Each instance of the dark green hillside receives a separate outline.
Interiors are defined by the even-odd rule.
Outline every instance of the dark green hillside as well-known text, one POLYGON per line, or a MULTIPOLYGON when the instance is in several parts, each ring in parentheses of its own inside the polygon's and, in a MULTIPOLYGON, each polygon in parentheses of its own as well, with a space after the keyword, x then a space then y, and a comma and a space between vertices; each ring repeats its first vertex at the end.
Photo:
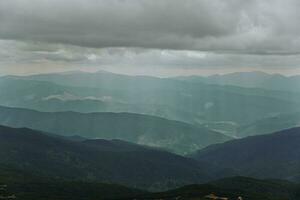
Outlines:
POLYGON ((0 126, 0 166, 4 165, 14 169, 39 176, 60 179, 82 181, 96 181, 123 184, 140 188, 154 189, 172 188, 186 184, 193 183, 199 183, 207 181, 219 176, 226 175, 223 170, 207 164, 197 162, 191 159, 180 156, 167 152, 116 140, 108 141, 103 140, 87 141, 75 141, 55 136, 24 128, 20 129, 9 128, 0 126))
POLYGON ((175 152, 183 154, 191 152, 197 149, 205 147, 209 145, 230 140, 231 138, 222 134, 203 128, 198 127, 182 122, 169 120, 157 117, 137 114, 125 113, 90 113, 86 114, 71 112, 64 112, 52 113, 40 112, 24 109, 0 107, 0 124, 15 127, 26 127, 67 136, 77 135, 88 138, 119 139, 141 144, 169 149, 175 152))
POLYGON ((14 195, 19 199, 30 200, 67 200, 71 199, 78 200, 132 200, 134 199, 139 200, 155 200, 159 199, 166 200, 206 200, 205 196, 212 194, 221 197, 226 197, 230 200, 236 200, 238 196, 242 196, 244 199, 259 200, 265 199, 270 200, 297 200, 300 196, 299 189, 299 185, 284 181, 276 180, 259 180, 251 178, 241 177, 236 177, 223 179, 200 185, 189 185, 176 189, 164 192, 155 193, 151 193, 114 184, 106 184, 94 182, 68 181, 49 179, 38 177, 32 178, 27 175, 25 179, 20 179, 20 171, 8 170, 0 167, 0 185, 6 185, 5 191, 0 191, 0 195, 5 192, 5 194, 14 195))
POLYGON ((9 196, 14 195, 17 199, 28 200, 67 200, 71 199, 78 200, 103 200, 126 199, 132 197, 141 195, 147 192, 119 185, 113 184, 109 184, 93 182, 70 181, 53 179, 54 178, 44 178, 36 176, 27 172, 27 173, 19 170, 15 170, 11 167, 6 167, 0 166, 0 196, 9 196), (2 190, 1 186, 5 186, 2 190))
POLYGON ((131 189, 127 187, 113 184, 108 184, 85 182, 56 181, 30 182, 31 181, 23 183, 16 183, 8 184, 7 190, 10 192, 7 194, 14 194, 18 199, 27 200, 78 200, 107 200, 130 199, 141 194, 146 193, 135 189, 131 189))
POLYGON ((271 178, 291 180, 296 181, 300 181, 300 175, 299 177, 300 169, 300 128, 294 128, 286 130, 266 135, 254 136, 227 142, 220 144, 210 146, 193 154, 192 157, 200 161, 210 163, 229 168, 234 169, 240 174, 244 176, 247 176, 263 178, 271 178))
POLYGON ((259 180, 250 178, 242 177, 235 177, 231 178, 227 178, 201 185, 191 185, 185 186, 181 188, 161 193, 144 195, 144 198, 136 198, 139 199, 148 199, 155 200, 153 199, 174 200, 178 199, 185 200, 207 200, 206 196, 210 194, 220 197, 226 197, 230 200, 236 200, 240 196, 244 198, 242 199, 249 200, 296 200, 300 197, 299 190, 300 189, 299 185, 287 182, 274 180, 259 180))

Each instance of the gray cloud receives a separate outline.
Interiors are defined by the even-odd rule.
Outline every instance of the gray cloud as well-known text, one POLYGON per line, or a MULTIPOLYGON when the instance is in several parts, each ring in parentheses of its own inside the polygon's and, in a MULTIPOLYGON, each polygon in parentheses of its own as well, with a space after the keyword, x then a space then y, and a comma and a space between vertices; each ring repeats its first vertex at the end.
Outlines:
POLYGON ((192 74, 202 74, 223 73, 235 71, 246 71, 257 70, 287 74, 299 74, 300 54, 281 55, 279 54, 269 55, 231 53, 217 53, 209 51, 175 50, 148 49, 142 48, 130 48, 126 47, 118 48, 92 48, 61 44, 57 44, 36 42, 27 42, 0 40, 0 74, 27 74, 45 72, 65 71, 76 70, 84 70, 89 71, 106 70, 120 73, 165 76, 192 74))
POLYGON ((187 74, 218 73, 233 71, 245 71, 258 70, 291 74, 300 73, 300 27, 297 23, 300 19, 300 2, 296 0, 162 0, 63 0, 0 0, 0 74, 22 74, 46 72, 76 70, 82 70, 93 71, 101 69, 122 73, 164 76, 187 74))
MULTIPOLYGON (((144 48, 190 50, 210 51, 218 53, 278 55, 300 54, 300 28, 297 24, 300 18, 300 2, 296 0, 200 0, 163 0, 159 1, 149 0, 63 0, 0 0, 0 38, 27 41, 36 41, 77 45, 80 46, 101 48, 108 47, 137 47, 144 48)), ((56 54, 52 54, 54 60, 56 54)))

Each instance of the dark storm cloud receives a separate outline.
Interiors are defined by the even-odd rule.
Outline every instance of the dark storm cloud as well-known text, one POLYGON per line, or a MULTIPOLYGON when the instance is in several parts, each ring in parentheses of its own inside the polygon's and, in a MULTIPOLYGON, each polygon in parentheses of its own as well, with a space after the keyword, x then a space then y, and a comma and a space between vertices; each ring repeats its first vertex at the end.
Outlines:
POLYGON ((233 53, 252 54, 277 54, 286 55, 300 52, 300 27, 296 25, 300 18, 299 1, 293 0, 183 0, 83 0, 0 0, 0 38, 16 40, 50 42, 90 47, 136 47, 162 49, 196 50, 233 53))

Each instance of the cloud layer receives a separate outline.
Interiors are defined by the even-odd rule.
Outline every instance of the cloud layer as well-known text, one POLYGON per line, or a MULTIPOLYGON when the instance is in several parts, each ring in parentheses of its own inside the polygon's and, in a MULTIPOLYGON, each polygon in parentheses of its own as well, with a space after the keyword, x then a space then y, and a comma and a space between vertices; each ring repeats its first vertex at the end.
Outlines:
POLYGON ((90 71, 105 70, 112 71, 117 73, 136 74, 160 76, 164 77, 169 76, 199 74, 227 73, 237 71, 248 71, 259 70, 273 73, 294 74, 300 74, 300 67, 299 69, 300 57, 298 54, 284 55, 269 55, 222 53, 217 53, 209 51, 173 50, 134 48, 129 48, 125 47, 119 48, 91 48, 62 44, 57 44, 34 42, 27 42, 0 40, 0 74, 27 74, 47 72, 78 70, 90 71))
POLYGON ((201 0, 164 0, 160 1, 146 0, 63 0, 0 0, 0 38, 5 39, 38 41, 70 44, 89 47, 136 47, 162 49, 196 50, 253 54, 298 54, 300 50, 300 28, 297 24, 300 18, 300 2, 296 0, 201 0))
POLYGON ((164 76, 199 73, 222 73, 230 71, 258 70, 291 74, 300 72, 300 27, 298 23, 300 19, 300 1, 294 0, 151 0, 0 0, 0 74, 22 73, 34 73, 73 70, 94 70, 103 69, 118 72, 164 76))

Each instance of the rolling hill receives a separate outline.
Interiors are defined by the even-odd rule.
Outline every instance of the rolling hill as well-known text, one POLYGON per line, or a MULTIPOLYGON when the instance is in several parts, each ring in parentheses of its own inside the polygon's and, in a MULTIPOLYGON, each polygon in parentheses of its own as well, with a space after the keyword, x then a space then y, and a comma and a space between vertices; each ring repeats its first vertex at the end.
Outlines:
POLYGON ((155 194, 148 194, 144 195, 144 198, 135 198, 138 199, 148 199, 155 200, 153 199, 174 200, 178 199, 187 200, 201 200, 214 199, 212 198, 206 198, 206 196, 211 196, 228 198, 230 200, 236 200, 240 195, 243 199, 256 200, 261 200, 265 199, 270 200, 278 200, 282 199, 297 200, 299 197, 299 185, 294 184, 289 182, 277 180, 260 180, 251 178, 243 177, 232 177, 230 178, 226 178, 200 185, 188 185, 177 189, 155 194))
POLYGON ((157 117, 138 114, 126 113, 91 113, 61 112, 52 113, 35 111, 31 110, 5 107, 0 107, 0 124, 15 127, 26 127, 38 130, 59 134, 65 136, 81 136, 86 138, 119 139, 141 144, 163 148, 182 154, 188 153, 200 148, 203 148, 209 145, 226 141, 232 139, 231 137, 203 128, 198 127, 182 122, 169 120, 157 117))
MULTIPOLYGON (((0 191, 0 195, 6 194, 7 195, 15 195, 18 199, 29 200, 38 200, 42 199, 53 200, 67 200, 71 199, 78 200, 99 200, 130 200, 134 199, 139 200, 155 200, 159 199, 164 200, 175 200, 179 199, 184 200, 204 200, 206 196, 213 194, 220 197, 226 197, 230 199, 235 200, 240 196, 245 199, 258 200, 266 199, 271 200, 278 200, 282 199, 297 200, 299 199, 299 185, 288 182, 277 180, 261 180, 244 177, 232 177, 211 182, 199 185, 188 185, 172 190, 156 193, 152 193, 130 188, 124 186, 112 184, 108 184, 93 182, 84 182, 51 180, 40 178, 34 181, 30 180, 11 182, 3 182, 0 178, 0 184, 6 183, 4 184, 8 186, 3 190, 0 191)), ((9 175, 14 177, 14 172, 9 175)))
POLYGON ((173 188, 182 185, 192 183, 201 183, 213 179, 218 173, 218 176, 225 171, 208 164, 203 163, 167 152, 118 140, 101 140, 75 141, 53 135, 40 132, 25 128, 18 129, 0 126, 0 166, 8 166, 9 169, 16 169, 42 177, 46 177, 54 179, 63 180, 115 183, 122 184, 134 187, 152 189, 152 190, 159 189, 173 188))
POLYGON ((0 167, 0 185, 6 185, 5 189, 0 191, 0 195, 15 195, 18 199, 31 200, 38 200, 42 199, 53 200, 67 200, 71 199, 80 200, 92 200, 96 199, 115 200, 130 200, 134 199, 139 200, 155 200, 159 199, 166 200, 174 200, 178 199, 185 200, 206 199, 205 196, 212 194, 221 197, 226 197, 230 199, 236 200, 239 195, 245 199, 258 200, 266 199, 271 200, 289 199, 290 200, 298 200, 300 196, 300 186, 291 182, 279 180, 262 180, 244 177, 233 177, 221 179, 203 184, 198 184, 188 185, 167 191, 152 193, 119 185, 95 182, 74 181, 40 177, 17 170, 0 167))
POLYGON ((220 144, 210 146, 193 154, 192 157, 202 162, 206 162, 227 168, 235 169, 240 175, 261 178, 271 178, 291 180, 296 181, 300 181, 300 128, 293 128, 291 129, 285 130, 271 134, 266 135, 254 136, 227 142, 220 144))
MULTIPOLYGON (((147 192, 115 184, 100 183, 94 182, 71 181, 57 180, 41 178, 40 177, 35 179, 29 176, 26 176, 26 180, 19 180, 18 173, 20 172, 13 172, 11 171, 4 176, 0 176, 0 193, 1 199, 6 199, 3 197, 11 197, 7 199, 12 199, 12 197, 16 197, 17 199, 28 200, 70 200, 70 199, 77 200, 114 200, 121 199, 125 200, 136 196, 145 195, 147 192), (13 182, 4 180, 8 178, 16 178, 13 182), (6 187, 2 189, 1 186, 5 185, 6 187)), ((0 168, 0 175, 3 169, 0 168)))

